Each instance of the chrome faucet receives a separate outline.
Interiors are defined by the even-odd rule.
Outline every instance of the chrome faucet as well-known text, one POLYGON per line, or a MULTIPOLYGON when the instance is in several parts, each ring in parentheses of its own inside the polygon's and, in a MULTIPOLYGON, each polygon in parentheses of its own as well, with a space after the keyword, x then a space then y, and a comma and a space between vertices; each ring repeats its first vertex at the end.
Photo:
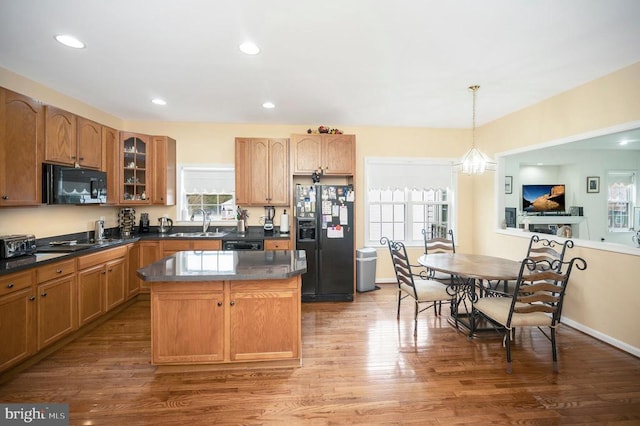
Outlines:
POLYGON ((211 222, 211 220, 209 216, 205 210, 200 208, 193 211, 193 213, 191 217, 191 221, 193 221, 196 213, 201 212, 203 216, 203 218, 202 233, 207 232, 207 230, 211 222))

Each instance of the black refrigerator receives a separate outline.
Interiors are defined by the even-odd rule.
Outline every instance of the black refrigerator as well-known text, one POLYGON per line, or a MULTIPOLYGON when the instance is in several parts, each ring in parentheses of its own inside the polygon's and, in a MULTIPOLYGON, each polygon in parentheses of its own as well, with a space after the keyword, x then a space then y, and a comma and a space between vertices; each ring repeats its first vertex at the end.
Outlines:
POLYGON ((354 194, 352 185, 314 185, 310 186, 296 185, 296 248, 306 251, 307 271, 302 277, 302 302, 323 301, 352 301, 354 293, 354 229, 354 194))

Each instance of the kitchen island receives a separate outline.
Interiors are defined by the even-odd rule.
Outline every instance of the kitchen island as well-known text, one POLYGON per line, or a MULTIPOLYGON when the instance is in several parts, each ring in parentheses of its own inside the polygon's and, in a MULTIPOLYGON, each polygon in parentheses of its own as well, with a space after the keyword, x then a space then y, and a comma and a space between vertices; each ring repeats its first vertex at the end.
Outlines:
POLYGON ((306 270, 305 252, 300 250, 281 250, 277 251, 181 251, 138 270, 138 276, 149 284, 151 297, 151 327, 152 363, 157 365, 214 364, 229 366, 257 366, 276 365, 299 366, 301 361, 301 276, 306 270))

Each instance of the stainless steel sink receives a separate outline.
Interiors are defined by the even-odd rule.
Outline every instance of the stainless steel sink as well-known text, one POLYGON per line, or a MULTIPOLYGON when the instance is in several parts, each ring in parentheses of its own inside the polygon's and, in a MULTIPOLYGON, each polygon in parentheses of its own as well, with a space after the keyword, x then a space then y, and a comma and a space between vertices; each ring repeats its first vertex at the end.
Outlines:
POLYGON ((205 237, 218 238, 223 237, 229 234, 229 232, 184 232, 182 233, 175 233, 167 235, 170 237, 183 237, 181 238, 205 237))

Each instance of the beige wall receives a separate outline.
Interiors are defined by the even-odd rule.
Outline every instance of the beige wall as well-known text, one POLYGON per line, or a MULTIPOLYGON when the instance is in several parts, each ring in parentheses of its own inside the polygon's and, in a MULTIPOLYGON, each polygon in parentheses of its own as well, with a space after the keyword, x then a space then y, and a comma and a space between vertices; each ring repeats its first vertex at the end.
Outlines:
MULTIPOLYGON (((640 97, 632 95, 640 92, 640 63, 497 120, 478 129, 477 145, 487 153, 494 154, 640 119, 640 97)), ((640 257, 578 247, 571 252, 584 257, 589 263, 588 271, 576 272, 569 291, 565 313, 567 319, 585 327, 595 334, 599 333, 626 349, 640 354, 640 313, 636 308, 640 303, 634 276, 640 268, 640 257)), ((0 85, 122 130, 168 135, 178 140, 178 162, 186 163, 197 162, 215 163, 233 162, 234 138, 238 136, 255 137, 287 137, 292 133, 299 133, 317 125, 252 125, 124 121, 0 68, 0 85)), ((363 190, 364 158, 370 156, 460 157, 470 146, 470 130, 409 128, 352 127, 331 124, 357 136, 356 222, 357 246, 361 248, 363 240, 364 194, 363 190)), ((495 174, 487 174, 479 177, 459 176, 457 243, 460 251, 496 255, 518 260, 526 249, 527 240, 522 236, 503 235, 495 231, 496 215, 494 201, 495 174)), ((0 209, 0 234, 33 232, 39 237, 90 230, 98 216, 106 216, 108 226, 117 226, 117 208, 109 207, 44 206, 32 208, 0 209)), ((377 278, 386 281, 393 277, 387 252, 379 249, 377 278)), ((175 207, 139 207, 137 212, 149 212, 152 224, 164 213, 176 218, 175 207)), ((252 209, 250 223, 256 225, 261 209, 252 209)), ((421 250, 411 249, 411 254, 417 257, 421 250)))

